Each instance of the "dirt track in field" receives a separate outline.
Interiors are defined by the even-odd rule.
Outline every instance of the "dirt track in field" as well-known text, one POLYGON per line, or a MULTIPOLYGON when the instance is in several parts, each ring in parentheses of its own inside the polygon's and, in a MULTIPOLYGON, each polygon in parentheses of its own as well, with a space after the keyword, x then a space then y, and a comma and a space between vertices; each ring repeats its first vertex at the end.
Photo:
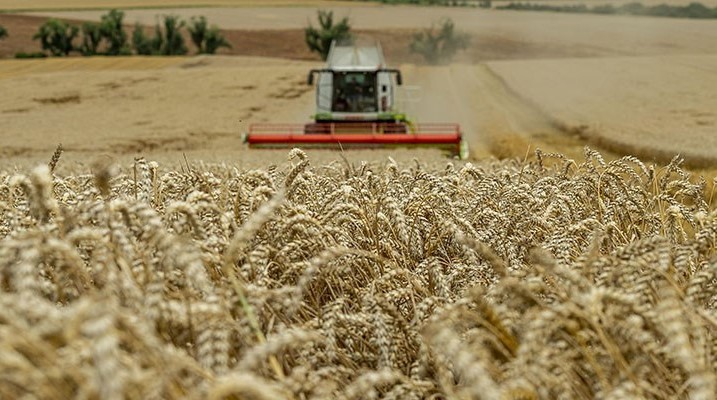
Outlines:
POLYGON ((567 152, 572 155, 579 151, 579 142, 564 133, 554 124, 549 116, 532 106, 510 90, 503 82, 501 78, 485 65, 453 65, 436 67, 420 66, 404 66, 406 80, 421 88, 418 95, 422 101, 406 106, 410 114, 418 116, 418 122, 438 121, 443 122, 456 121, 460 123, 471 148, 471 153, 476 159, 488 156, 505 157, 521 156, 539 146, 555 151, 567 152))

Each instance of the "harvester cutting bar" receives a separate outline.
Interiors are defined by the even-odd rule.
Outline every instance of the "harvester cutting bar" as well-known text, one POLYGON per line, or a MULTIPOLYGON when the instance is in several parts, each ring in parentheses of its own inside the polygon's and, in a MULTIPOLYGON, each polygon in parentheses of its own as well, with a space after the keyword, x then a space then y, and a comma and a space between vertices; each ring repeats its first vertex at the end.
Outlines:
POLYGON ((292 124, 254 124, 250 126, 245 140, 250 146, 267 147, 298 146, 321 147, 326 145, 360 147, 407 146, 447 147, 456 155, 461 155, 461 132, 458 124, 415 124, 411 125, 384 123, 317 123, 308 125, 292 124))

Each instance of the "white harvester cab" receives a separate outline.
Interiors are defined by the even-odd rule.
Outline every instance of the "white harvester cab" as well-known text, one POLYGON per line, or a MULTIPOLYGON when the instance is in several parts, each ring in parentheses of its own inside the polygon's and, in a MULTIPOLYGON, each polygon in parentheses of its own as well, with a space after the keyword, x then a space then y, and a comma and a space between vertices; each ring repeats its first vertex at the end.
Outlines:
POLYGON ((342 121, 399 123, 405 121, 405 115, 396 109, 396 86, 402 84, 400 70, 387 68, 380 44, 376 42, 361 44, 340 44, 333 41, 327 60, 326 68, 310 70, 307 83, 312 84, 316 81, 316 113, 314 118, 316 122, 338 122, 342 121))

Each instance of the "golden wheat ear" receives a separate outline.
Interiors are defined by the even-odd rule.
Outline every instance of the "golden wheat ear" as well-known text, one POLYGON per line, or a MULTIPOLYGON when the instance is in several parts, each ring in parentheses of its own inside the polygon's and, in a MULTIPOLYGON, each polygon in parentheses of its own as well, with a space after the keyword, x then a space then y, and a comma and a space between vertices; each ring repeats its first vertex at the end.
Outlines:
POLYGON ((62 145, 60 142, 56 148, 48 164, 49 170, 50 168, 50 174, 54 172, 57 165, 64 150, 62 145))

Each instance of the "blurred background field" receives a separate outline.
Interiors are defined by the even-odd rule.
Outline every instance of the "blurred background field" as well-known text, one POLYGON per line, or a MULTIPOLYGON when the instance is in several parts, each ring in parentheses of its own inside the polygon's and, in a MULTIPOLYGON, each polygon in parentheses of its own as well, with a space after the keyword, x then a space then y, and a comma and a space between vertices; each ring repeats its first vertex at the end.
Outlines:
MULTIPOLYGON (((680 152, 693 166, 708 167, 717 161, 705 145, 713 136, 715 100, 714 87, 717 24, 710 20, 506 11, 456 7, 379 6, 375 3, 353 2, 350 6, 325 3, 339 17, 347 16, 358 33, 380 39, 390 64, 403 68, 408 85, 420 88, 417 100, 406 104, 407 112, 419 121, 454 121, 460 123, 471 145, 473 157, 523 157, 537 147, 579 156, 587 144, 618 154, 638 154, 648 159, 665 161, 680 152), (449 65, 428 66, 408 49, 412 36, 441 17, 447 17, 470 36, 470 46, 449 65)), ((3 155, 31 159, 44 156, 63 140, 69 153, 107 152, 121 157, 142 153, 171 158, 186 152, 221 158, 232 154, 263 159, 273 152, 246 152, 240 139, 249 123, 271 121, 304 122, 313 110, 313 91, 303 83, 306 70, 321 63, 305 46, 303 28, 315 17, 317 6, 254 6, 245 1, 242 7, 126 9, 125 24, 141 23, 151 30, 159 15, 176 14, 185 19, 202 14, 218 27, 232 45, 214 57, 80 58, 37 60, 0 60, 0 89, 13 95, 0 101, 3 155)), ((48 11, 0 15, 0 24, 7 28, 10 36, 0 41, 0 56, 7 58, 39 48, 31 36, 49 16, 76 22, 99 20, 103 10, 82 11, 48 11)), ((385 158, 390 152, 374 151, 376 159, 385 158)))

